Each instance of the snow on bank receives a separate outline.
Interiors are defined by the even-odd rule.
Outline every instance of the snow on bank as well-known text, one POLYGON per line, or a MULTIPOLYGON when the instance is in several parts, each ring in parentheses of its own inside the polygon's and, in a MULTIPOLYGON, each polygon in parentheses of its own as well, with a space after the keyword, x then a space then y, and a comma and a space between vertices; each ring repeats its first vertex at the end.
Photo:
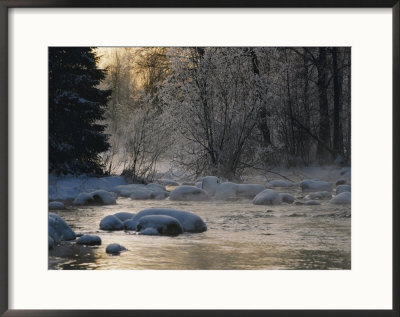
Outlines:
POLYGON ((49 175, 49 201, 58 200, 72 200, 76 198, 80 193, 87 192, 93 192, 99 190, 112 191, 116 186, 121 185, 126 185, 127 183, 123 176, 99 177, 89 177, 85 175, 77 176, 68 175, 62 177, 58 177, 54 175, 49 175))

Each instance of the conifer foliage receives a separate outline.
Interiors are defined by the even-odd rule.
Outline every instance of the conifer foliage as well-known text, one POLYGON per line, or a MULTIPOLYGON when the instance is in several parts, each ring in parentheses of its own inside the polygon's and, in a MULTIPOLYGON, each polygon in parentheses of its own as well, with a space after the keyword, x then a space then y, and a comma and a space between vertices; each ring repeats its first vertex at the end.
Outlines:
POLYGON ((103 170, 99 154, 109 149, 108 138, 104 131, 106 126, 102 123, 106 104, 111 94, 111 90, 102 90, 97 87, 104 79, 106 74, 105 70, 99 69, 96 64, 98 59, 93 48, 83 47, 50 47, 49 52, 49 171, 58 174, 79 174, 83 173, 92 174, 102 174, 103 170))

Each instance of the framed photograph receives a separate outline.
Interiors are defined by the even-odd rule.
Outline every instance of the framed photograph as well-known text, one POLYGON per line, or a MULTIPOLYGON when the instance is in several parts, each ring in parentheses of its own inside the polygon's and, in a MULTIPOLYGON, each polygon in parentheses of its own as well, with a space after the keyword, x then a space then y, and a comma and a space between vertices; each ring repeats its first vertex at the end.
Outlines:
POLYGON ((334 2, 290 1, 283 5, 276 1, 250 3, 222 2, 204 3, 111 1, 107 2, 0 1, 0 44, 1 148, 1 217, 0 305, 3 316, 109 316, 203 316, 207 314, 238 316, 337 315, 399 316, 398 270, 399 78, 399 1, 334 2))

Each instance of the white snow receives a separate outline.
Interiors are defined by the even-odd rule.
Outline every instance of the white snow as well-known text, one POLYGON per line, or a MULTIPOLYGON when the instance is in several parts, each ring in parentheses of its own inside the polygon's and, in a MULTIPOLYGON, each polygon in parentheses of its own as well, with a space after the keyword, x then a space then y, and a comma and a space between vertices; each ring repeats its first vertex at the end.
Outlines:
POLYGON ((106 253, 114 255, 119 255, 121 251, 126 251, 126 248, 116 243, 111 243, 113 244, 109 244, 106 248, 106 253))
POLYGON ((292 204, 295 200, 294 196, 290 194, 286 193, 282 193, 278 194, 280 195, 282 202, 289 203, 287 204, 292 204))
POLYGON ((89 193, 82 193, 78 195, 75 199, 73 203, 75 205, 86 205, 95 204, 112 205, 116 204, 116 194, 111 192, 108 192, 104 190, 96 190, 96 191, 89 193))
POLYGON ((304 197, 307 199, 314 200, 316 200, 328 199, 332 198, 332 194, 330 192, 324 191, 320 191, 322 192, 317 192, 311 193, 304 197))
POLYGON ((321 203, 316 200, 311 200, 306 202, 305 201, 305 205, 321 205, 319 204, 321 203))
POLYGON ((133 213, 123 212, 119 212, 113 215, 118 218, 121 222, 123 222, 127 220, 131 219, 136 215, 133 213))
POLYGON ((65 207, 64 203, 57 201, 53 201, 49 203, 49 208, 50 210, 54 210, 65 209, 65 207))
POLYGON ((336 187, 336 194, 338 195, 345 192, 351 192, 351 186, 349 185, 340 185, 336 187))
POLYGON ((267 185, 267 187, 289 187, 296 186, 297 184, 290 181, 284 180, 271 180, 267 185))
POLYGON ((282 198, 280 194, 276 191, 271 189, 265 189, 265 190, 256 195, 254 199, 253 200, 253 204, 258 205, 277 205, 281 203, 282 202, 282 198))
POLYGON ((237 190, 237 194, 239 197, 243 197, 252 199, 258 194, 264 190, 265 190, 265 187, 263 185, 257 184, 237 184, 238 188, 237 190))
POLYGON ((164 215, 147 215, 149 216, 144 216, 140 218, 137 222, 136 230, 140 233, 148 229, 155 229, 158 235, 177 235, 183 233, 183 229, 179 221, 175 218, 170 216, 164 215))
POLYGON ((332 183, 326 182, 327 181, 315 180, 304 180, 300 182, 300 186, 303 192, 304 191, 317 191, 322 190, 331 191, 332 189, 332 183))
POLYGON ((52 213, 49 213, 49 236, 56 242, 67 240, 74 240, 76 236, 75 233, 70 227, 61 217, 56 214, 52 213))
POLYGON ((344 192, 339 194, 330 200, 330 203, 333 204, 351 204, 351 192, 344 192))
POLYGON ((215 199, 220 200, 226 200, 231 198, 235 198, 237 197, 238 185, 234 183, 230 182, 225 182, 217 185, 215 192, 215 199))
POLYGON ((198 216, 190 212, 186 211, 164 208, 153 208, 147 209, 141 211, 135 216, 130 224, 132 228, 136 228, 135 221, 137 225, 138 220, 144 216, 153 215, 164 215, 172 217, 178 220, 182 226, 183 230, 186 232, 202 232, 207 230, 207 227, 203 220, 198 216))
POLYGON ((122 176, 100 177, 102 178, 94 177, 89 177, 85 175, 77 176, 68 175, 62 177, 58 177, 52 174, 49 177, 49 200, 53 201, 54 200, 72 200, 76 198, 79 193, 86 192, 92 192, 101 189, 107 191, 112 191, 112 189, 119 185, 127 185, 126 180, 122 176))
POLYGON ((101 245, 101 239, 99 236, 95 235, 83 235, 83 236, 77 239, 76 242, 77 244, 86 245, 91 245, 89 246, 97 245, 101 245))
POLYGON ((100 225, 99 224, 100 229, 110 231, 123 230, 124 228, 122 221, 115 216, 113 215, 108 215, 101 220, 100 225))
POLYGON ((162 185, 152 183, 147 185, 139 184, 120 185, 113 188, 113 192, 114 192, 120 196, 125 197, 129 197, 134 200, 158 199, 165 199, 169 194, 162 185))
POLYGON ((215 176, 207 176, 203 178, 202 183, 202 189, 207 192, 210 196, 214 196, 217 188, 220 183, 220 180, 215 176))
POLYGON ((210 196, 203 190, 199 188, 191 186, 179 186, 172 191, 170 195, 170 200, 179 201, 205 201, 210 199, 210 196))

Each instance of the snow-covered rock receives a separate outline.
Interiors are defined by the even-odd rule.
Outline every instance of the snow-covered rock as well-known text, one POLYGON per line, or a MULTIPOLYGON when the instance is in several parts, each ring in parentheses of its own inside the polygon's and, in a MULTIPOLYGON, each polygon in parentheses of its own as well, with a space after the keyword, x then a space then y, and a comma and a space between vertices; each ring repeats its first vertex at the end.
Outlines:
POLYGON ((351 186, 349 185, 340 185, 336 187, 336 194, 338 195, 345 192, 351 192, 351 186))
POLYGON ((307 201, 303 204, 308 205, 320 205, 320 202, 316 200, 310 200, 308 201, 307 201))
POLYGON ((332 189, 332 184, 328 182, 324 181, 316 180, 304 180, 300 182, 300 186, 303 192, 304 191, 320 191, 324 190, 327 191, 331 191, 332 189))
POLYGON ((298 184, 286 180, 282 180, 278 179, 280 180, 274 180, 270 181, 267 185, 267 187, 292 187, 298 184))
POLYGON ((101 245, 101 239, 99 236, 95 235, 83 235, 83 236, 77 239, 76 242, 77 244, 93 246, 94 245, 101 245))
POLYGON ((140 218, 150 215, 164 215, 172 217, 178 220, 182 227, 184 232, 202 232, 207 230, 207 227, 203 220, 199 216, 187 211, 178 210, 165 208, 153 208, 149 209, 146 209, 139 212, 133 219, 130 223, 130 228, 135 228, 140 218))
POLYGON ((351 192, 343 192, 332 198, 330 201, 331 204, 351 204, 351 192))
POLYGON ((165 186, 164 186, 160 184, 154 183, 150 183, 146 185, 146 188, 149 189, 157 190, 162 191, 166 191, 166 190, 165 186))
POLYGON ((64 203, 57 201, 53 201, 49 203, 49 209, 52 210, 56 210, 65 209, 65 207, 64 203))
POLYGON ((49 235, 54 241, 55 242, 73 240, 76 238, 75 233, 71 228, 61 217, 56 214, 52 213, 49 213, 49 235))
POLYGON ((132 231, 136 231, 136 229, 137 221, 132 219, 128 219, 123 222, 124 231, 125 230, 132 231))
POLYGON ((89 193, 82 193, 78 195, 75 199, 73 203, 75 205, 112 205, 116 204, 116 197, 115 193, 109 192, 102 190, 96 190, 96 191, 89 193))
POLYGON ((114 255, 119 255, 122 251, 126 251, 126 248, 116 243, 111 243, 113 244, 109 244, 106 248, 106 253, 114 255))
POLYGON ((347 180, 343 178, 341 178, 336 181, 336 186, 341 185, 347 184, 347 180))
POLYGON ((279 196, 280 194, 281 201, 289 204, 292 204, 295 200, 294 196, 290 194, 286 193, 280 193, 279 196))
POLYGON ((202 189, 202 181, 198 182, 196 182, 195 185, 195 187, 202 189))
POLYGON ((102 219, 99 226, 101 230, 114 231, 121 230, 125 229, 124 228, 122 221, 115 216, 113 215, 108 215, 102 219))
POLYGON ((163 190, 150 188, 145 188, 141 189, 137 189, 131 193, 130 198, 133 200, 141 200, 154 199, 161 200, 166 198, 170 195, 169 194, 168 192, 163 190))
POLYGON ((202 183, 202 189, 207 192, 210 196, 214 196, 217 188, 220 183, 220 180, 215 176, 207 176, 203 178, 202 183))
POLYGON ((50 236, 48 236, 48 247, 49 249, 53 249, 54 247, 54 243, 55 245, 54 239, 50 236))
POLYGON ((164 178, 163 179, 159 179, 158 182, 163 185, 166 186, 179 186, 179 183, 173 180, 164 178))
POLYGON ((330 192, 324 191, 320 191, 322 192, 317 192, 309 194, 306 196, 305 197, 306 199, 315 200, 319 200, 328 199, 332 198, 332 194, 330 192))
POLYGON ((113 215, 118 218, 121 222, 123 222, 129 219, 131 219, 136 215, 133 213, 123 212, 119 212, 113 215))
POLYGON ((253 200, 253 204, 258 205, 277 205, 281 203, 282 202, 282 198, 280 194, 276 191, 271 189, 265 189, 265 190, 256 195, 254 199, 253 200))
POLYGON ((183 233, 183 229, 180 223, 177 219, 170 216, 164 215, 147 215, 149 216, 144 216, 140 218, 137 222, 136 230, 141 234, 160 235, 167 235, 172 236, 177 235, 183 233), (153 230, 146 230, 148 229, 155 229, 153 230))
POLYGON ((234 183, 230 182, 226 182, 219 184, 216 188, 214 197, 218 200, 226 200, 232 198, 236 198, 237 196, 238 189, 238 185, 234 183))
POLYGON ((195 186, 196 185, 195 182, 191 181, 185 181, 181 184, 184 185, 191 186, 195 186))
POLYGON ((258 194, 264 190, 265 190, 265 187, 263 185, 257 184, 237 184, 237 195, 238 197, 242 197, 252 199, 258 194))
POLYGON ((133 192, 137 190, 143 190, 145 189, 145 185, 141 184, 130 184, 126 185, 118 185, 111 190, 119 196, 124 197, 130 197, 133 192))
POLYGON ((199 188, 190 186, 179 186, 172 191, 169 198, 170 200, 179 201, 205 201, 210 199, 210 196, 203 190, 199 188))

